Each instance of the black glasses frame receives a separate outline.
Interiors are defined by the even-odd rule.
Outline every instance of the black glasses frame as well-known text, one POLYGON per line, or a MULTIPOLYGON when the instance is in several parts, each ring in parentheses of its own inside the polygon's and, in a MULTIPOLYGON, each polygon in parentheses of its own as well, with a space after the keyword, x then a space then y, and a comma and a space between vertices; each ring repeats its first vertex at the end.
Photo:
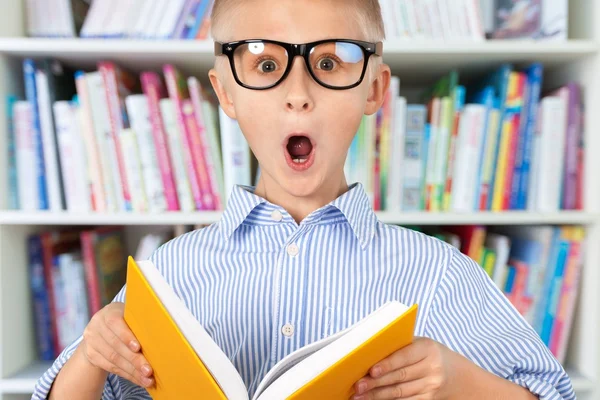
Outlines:
POLYGON ((382 56, 383 52, 383 43, 379 42, 375 43, 357 40, 345 39, 328 39, 302 44, 294 44, 277 41, 261 39, 250 39, 246 40, 223 43, 219 42, 214 42, 214 52, 215 56, 227 55, 236 82, 242 87, 254 90, 265 90, 270 89, 280 84, 288 75, 291 69, 293 62, 297 56, 301 56, 305 61, 308 70, 313 79, 322 86, 334 90, 344 90, 353 88, 361 84, 364 78, 367 68, 369 60, 371 56, 382 56), (310 66, 309 56, 312 49, 318 45, 332 42, 341 42, 354 44, 358 46, 362 49, 365 60, 362 72, 359 80, 354 84, 342 87, 332 86, 321 82, 316 76, 310 66), (239 46, 252 43, 270 43, 279 45, 287 51, 288 55, 288 62, 285 72, 279 80, 270 86, 264 87, 255 87, 244 84, 238 77, 235 66, 234 53, 239 46))

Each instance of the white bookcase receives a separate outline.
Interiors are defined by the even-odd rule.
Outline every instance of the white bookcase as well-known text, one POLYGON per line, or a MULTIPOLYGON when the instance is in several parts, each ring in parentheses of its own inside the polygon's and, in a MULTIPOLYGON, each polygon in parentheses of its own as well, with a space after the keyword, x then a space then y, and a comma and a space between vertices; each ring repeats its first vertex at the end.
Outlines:
MULTIPOLYGON (((506 60, 521 66, 533 61, 543 61, 545 68, 544 85, 550 89, 571 79, 582 83, 586 116, 585 120, 586 142, 585 210, 580 212, 562 212, 547 214, 521 212, 453 214, 413 213, 379 213, 384 222, 402 224, 579 224, 586 226, 587 236, 584 271, 566 367, 570 373, 580 399, 600 399, 600 231, 600 182, 597 178, 600 164, 600 139, 600 83, 597 77, 600 70, 600 1, 570 0, 570 41, 563 43, 538 43, 529 41, 472 43, 466 42, 395 42, 385 44, 385 60, 402 80, 402 88, 418 88, 455 66, 466 80, 506 60)), ((7 173, 6 114, 4 100, 0 108, 0 400, 10 400, 30 398, 35 381, 48 366, 35 361, 35 347, 27 264, 26 237, 30 233, 63 225, 93 225, 126 224, 132 252, 141 234, 157 227, 181 224, 205 224, 219 220, 219 212, 169 213, 155 215, 116 214, 110 215, 6 211, 7 173)), ((80 67, 91 67, 100 59, 110 59, 138 71, 143 68, 159 68, 164 62, 173 62, 189 74, 203 77, 213 61, 212 43, 193 42, 45 40, 22 38, 25 34, 24 0, 0 0, 0 96, 3 100, 7 93, 23 93, 21 61, 24 56, 38 57, 49 56, 80 67)))

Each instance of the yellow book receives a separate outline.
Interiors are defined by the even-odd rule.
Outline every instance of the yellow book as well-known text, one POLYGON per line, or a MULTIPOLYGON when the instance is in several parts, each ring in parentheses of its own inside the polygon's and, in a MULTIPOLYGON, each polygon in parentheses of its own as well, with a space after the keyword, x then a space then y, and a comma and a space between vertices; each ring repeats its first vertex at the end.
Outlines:
MULTIPOLYGON (((216 399, 249 400, 248 391, 234 366, 173 291, 151 261, 136 262, 130 257, 128 262, 127 287, 125 302, 125 320, 141 345, 142 352, 154 370, 155 386, 147 390, 154 400, 201 398, 208 400, 216 399)), ((354 385, 376 363, 412 342, 417 312, 417 305, 408 307, 396 301, 390 301, 348 329, 297 350, 286 357, 274 366, 259 384, 253 400, 266 400, 285 399, 306 400, 319 398, 335 400, 346 400, 354 394, 354 385)))

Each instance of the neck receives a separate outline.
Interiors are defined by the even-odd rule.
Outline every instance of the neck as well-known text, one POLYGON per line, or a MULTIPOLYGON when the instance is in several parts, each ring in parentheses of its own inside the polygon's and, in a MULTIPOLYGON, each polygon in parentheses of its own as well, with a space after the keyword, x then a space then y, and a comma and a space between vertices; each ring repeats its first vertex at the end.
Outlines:
POLYGON ((283 207, 294 219, 298 224, 312 212, 328 204, 344 193, 348 191, 348 185, 342 171, 341 178, 340 176, 323 183, 318 191, 306 196, 296 196, 288 192, 263 172, 260 177, 254 193, 258 196, 262 197, 272 203, 283 207))

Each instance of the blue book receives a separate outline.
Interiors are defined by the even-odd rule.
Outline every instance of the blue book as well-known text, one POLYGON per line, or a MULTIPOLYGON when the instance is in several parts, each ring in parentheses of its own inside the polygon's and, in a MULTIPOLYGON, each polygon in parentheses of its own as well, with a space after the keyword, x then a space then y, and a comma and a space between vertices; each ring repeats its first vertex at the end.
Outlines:
POLYGON ((23 63, 26 98, 31 104, 34 135, 33 134, 34 146, 37 150, 37 167, 39 202, 39 210, 45 210, 49 209, 45 170, 45 164, 42 137, 38 104, 36 82, 35 78, 36 70, 36 65, 32 59, 25 59, 23 63))
POLYGON ((510 259, 520 261, 526 264, 529 268, 528 282, 527 283, 526 291, 527 296, 532 298, 540 293, 533 293, 532 288, 534 284, 534 280, 537 279, 539 269, 542 268, 540 264, 542 256, 543 248, 542 244, 534 240, 523 239, 518 237, 512 237, 511 242, 510 259))
POLYGON ((533 148, 533 142, 538 114, 538 108, 540 99, 543 75, 543 66, 539 63, 534 63, 526 70, 528 91, 525 106, 526 117, 522 147, 522 160, 520 178, 517 190, 516 209, 524 211, 527 207, 529 180, 531 168, 531 160, 533 148))
MULTIPOLYGON (((560 298, 561 290, 570 247, 570 242, 560 236, 557 248, 557 254, 555 266, 547 272, 550 276, 550 284, 546 293, 545 309, 543 309, 543 317, 541 329, 539 333, 542 340, 548 347, 550 344, 551 335, 555 316, 560 298)), ((561 228, 557 228, 559 232, 561 232, 561 228)))
POLYGON ((211 0, 202 0, 198 7, 196 14, 195 21, 194 25, 186 32, 184 29, 185 39, 195 39, 197 34, 199 31, 204 19, 205 14, 206 14, 210 4, 211 0))
POLYGON ((8 141, 7 139, 8 153, 8 209, 16 210, 20 208, 19 204, 18 181, 16 157, 16 147, 15 130, 13 118, 13 109, 14 103, 19 99, 13 95, 8 95, 6 101, 7 108, 6 111, 8 126, 8 141))
POLYGON ((54 347, 54 341, 51 321, 50 304, 50 300, 45 276, 43 263, 42 242, 40 236, 36 235, 28 238, 28 248, 30 279, 30 285, 32 297, 36 341, 39 359, 43 361, 54 361, 56 350, 54 347))

